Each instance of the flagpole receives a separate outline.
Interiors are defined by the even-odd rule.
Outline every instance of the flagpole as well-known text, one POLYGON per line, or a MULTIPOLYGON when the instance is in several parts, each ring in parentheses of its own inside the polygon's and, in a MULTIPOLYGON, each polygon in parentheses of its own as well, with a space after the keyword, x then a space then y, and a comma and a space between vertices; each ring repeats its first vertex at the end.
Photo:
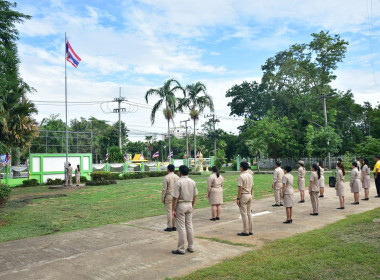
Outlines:
POLYGON ((66 49, 66 45, 67 41, 66 32, 65 33, 65 109, 66 127, 66 153, 65 172, 65 183, 66 181, 67 175, 68 157, 68 117, 67 100, 67 63, 66 54, 67 56, 66 49))

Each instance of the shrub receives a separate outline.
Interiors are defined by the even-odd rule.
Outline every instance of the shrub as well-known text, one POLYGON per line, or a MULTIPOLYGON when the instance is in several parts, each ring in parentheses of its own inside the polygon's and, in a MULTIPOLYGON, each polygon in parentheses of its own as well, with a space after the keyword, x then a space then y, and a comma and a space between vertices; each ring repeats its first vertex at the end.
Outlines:
POLYGON ((0 183, 0 198, 8 198, 8 197, 12 190, 12 188, 8 185, 0 183))
POLYGON ((92 181, 107 181, 111 179, 111 173, 107 171, 95 171, 90 174, 92 181))
MULTIPOLYGON (((81 183, 85 183, 89 181, 88 180, 86 176, 80 176, 80 181, 81 183)), ((73 184, 76 183, 76 176, 73 176, 72 178, 72 182, 73 184)))
POLYGON ((232 166, 232 170, 236 171, 237 169, 237 162, 235 159, 232 163, 231 168, 232 166))
POLYGON ((103 181, 88 181, 86 184, 86 185, 91 186, 106 185, 116 184, 118 183, 114 180, 105 180, 103 181))
POLYGON ((39 185, 39 181, 36 179, 31 179, 29 180, 23 180, 23 186, 28 187, 33 186, 37 186, 39 185))
POLYGON ((121 173, 117 172, 111 172, 110 177, 111 180, 120 180, 121 178, 121 173))
POLYGON ((63 184, 63 180, 59 178, 54 179, 48 178, 46 184, 47 185, 61 185, 63 184))

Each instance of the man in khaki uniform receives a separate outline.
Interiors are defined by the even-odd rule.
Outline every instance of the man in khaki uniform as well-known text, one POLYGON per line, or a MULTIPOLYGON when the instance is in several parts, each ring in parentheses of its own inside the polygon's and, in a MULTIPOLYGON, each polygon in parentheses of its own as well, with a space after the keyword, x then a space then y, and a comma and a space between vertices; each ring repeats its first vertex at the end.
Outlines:
POLYGON ((276 169, 275 167, 273 178, 273 182, 272 187, 274 191, 275 203, 275 204, 271 206, 276 207, 278 207, 283 206, 283 202, 281 193, 282 185, 282 178, 284 175, 284 173, 282 169, 281 168, 281 162, 277 161, 275 164, 276 169))
POLYGON ((253 226, 251 212, 251 206, 253 191, 253 177, 248 170, 248 162, 241 162, 240 167, 241 173, 238 178, 237 184, 238 188, 237 204, 239 207, 243 224, 243 232, 236 234, 239 236, 246 236, 253 235, 253 226))
POLYGON ((177 182, 179 178, 174 172, 175 168, 173 164, 169 164, 167 168, 168 173, 165 177, 163 181, 162 190, 162 195, 161 199, 163 204, 165 204, 167 213, 167 227, 164 231, 170 232, 172 231, 176 231, 176 228, 174 224, 174 220, 172 214, 172 192, 174 188, 175 183, 177 182))
POLYGON ((67 170, 66 179, 66 186, 71 186, 72 184, 72 173, 73 169, 70 163, 69 163, 66 169, 67 170))
POLYGON ((188 244, 187 251, 191 253, 194 252, 194 236, 192 222, 192 218, 196 196, 198 193, 195 182, 188 177, 189 169, 187 166, 183 165, 179 167, 179 174, 180 178, 175 184, 172 194, 173 199, 172 201, 173 217, 176 218, 176 222, 178 235, 178 243, 177 250, 173 250, 172 253, 181 255, 185 254, 185 239, 187 235, 188 244))

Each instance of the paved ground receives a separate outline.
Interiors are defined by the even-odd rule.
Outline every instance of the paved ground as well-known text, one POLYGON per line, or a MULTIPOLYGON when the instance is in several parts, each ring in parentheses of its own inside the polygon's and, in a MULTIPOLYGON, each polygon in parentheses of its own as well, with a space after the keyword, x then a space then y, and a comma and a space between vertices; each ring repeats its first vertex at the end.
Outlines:
MULTIPOLYGON (((108 225, 103 227, 7 242, 0 244, 0 279, 153 279, 162 279, 169 277, 187 274, 200 268, 206 267, 253 249, 244 246, 230 245, 205 239, 196 238, 196 253, 180 256, 171 255, 171 250, 176 248, 177 237, 176 233, 167 233, 162 230, 165 226, 165 216, 158 216, 129 222, 124 224, 108 225)), ((347 215, 363 212, 380 206, 380 198, 373 198, 375 194, 375 187, 371 189, 369 201, 362 202, 358 205, 351 205, 353 197, 346 184, 346 198, 347 202, 345 210, 335 210, 339 203, 333 188, 326 188, 325 198, 320 200, 320 216, 310 216, 311 207, 308 195, 306 204, 296 204, 294 211, 293 224, 287 226, 281 222, 285 220, 285 210, 281 208, 272 208, 273 198, 266 198, 254 202, 254 235, 249 237, 239 237, 235 234, 241 230, 242 224, 238 208, 235 204, 230 203, 223 206, 222 220, 217 222, 209 222, 210 210, 204 209, 196 210, 194 216, 195 235, 199 237, 210 238, 214 237, 236 243, 246 243, 254 245, 258 248, 273 240, 287 237, 314 229, 336 221, 343 218, 347 215)), ((296 201, 299 197, 299 193, 295 193, 296 201)))

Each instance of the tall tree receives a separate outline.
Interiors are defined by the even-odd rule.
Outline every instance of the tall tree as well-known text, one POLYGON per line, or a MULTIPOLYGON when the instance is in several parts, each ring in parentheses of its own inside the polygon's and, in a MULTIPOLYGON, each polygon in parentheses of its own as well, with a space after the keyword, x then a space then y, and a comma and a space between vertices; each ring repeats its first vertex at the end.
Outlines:
POLYGON ((154 124, 157 111, 163 106, 163 114, 167 121, 168 125, 169 152, 169 155, 171 151, 170 132, 170 122, 173 118, 177 110, 179 99, 175 95, 176 92, 181 91, 185 97, 185 93, 182 87, 178 81, 174 79, 170 79, 165 82, 163 86, 157 89, 151 89, 147 91, 145 95, 145 99, 147 103, 150 96, 157 96, 159 99, 154 105, 151 112, 151 121, 152 125, 154 124))
MULTIPOLYGON (((193 121, 194 125, 193 130, 194 128, 194 157, 196 158, 197 149, 196 146, 196 123, 199 118, 199 115, 204 112, 205 108, 209 108, 212 113, 214 110, 214 106, 213 101, 211 96, 207 94, 206 86, 200 82, 196 82, 198 83, 187 85, 186 88, 186 97, 181 100, 180 103, 179 109, 183 111, 184 107, 190 110, 190 117, 193 121)), ((195 166, 196 170, 196 160, 194 160, 195 166)))

